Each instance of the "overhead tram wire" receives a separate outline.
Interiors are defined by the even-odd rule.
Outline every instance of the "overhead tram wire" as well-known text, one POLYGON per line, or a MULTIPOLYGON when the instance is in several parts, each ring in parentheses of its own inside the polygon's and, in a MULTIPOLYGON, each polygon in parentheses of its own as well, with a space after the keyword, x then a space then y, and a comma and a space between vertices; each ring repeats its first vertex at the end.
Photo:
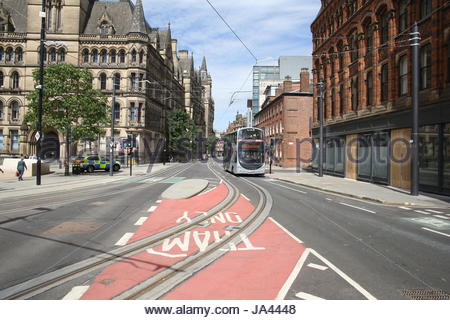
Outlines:
POLYGON ((258 59, 257 58, 253 53, 241 39, 233 29, 222 16, 209 0, 206 0, 211 7, 221 19, 235 36, 247 50, 250 54, 255 60, 257 62, 258 59))

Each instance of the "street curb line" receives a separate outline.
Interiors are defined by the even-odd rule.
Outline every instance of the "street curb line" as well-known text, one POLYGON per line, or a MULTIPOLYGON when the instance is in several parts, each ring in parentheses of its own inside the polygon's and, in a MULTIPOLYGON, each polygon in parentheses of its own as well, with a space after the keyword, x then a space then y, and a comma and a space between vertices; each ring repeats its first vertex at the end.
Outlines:
POLYGON ((273 179, 301 186, 325 192, 339 195, 367 201, 388 205, 403 206, 414 206, 427 208, 431 207, 438 208, 448 208, 450 207, 436 206, 431 205, 429 206, 425 206, 417 204, 410 202, 394 202, 383 200, 373 198, 365 196, 359 196, 347 193, 331 190, 324 188, 310 185, 302 183, 296 182, 283 178, 269 177, 273 179))

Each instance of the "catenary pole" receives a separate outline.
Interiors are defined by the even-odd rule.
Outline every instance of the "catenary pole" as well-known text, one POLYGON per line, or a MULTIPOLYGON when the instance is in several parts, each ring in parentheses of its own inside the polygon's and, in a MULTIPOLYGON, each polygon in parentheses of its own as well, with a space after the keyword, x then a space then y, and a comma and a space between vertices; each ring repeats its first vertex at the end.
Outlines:
POLYGON ((43 110, 42 106, 43 102, 44 78, 44 64, 45 46, 45 26, 46 22, 45 15, 45 0, 42 0, 41 11, 39 14, 41 18, 40 48, 40 52, 39 69, 40 72, 39 77, 39 84, 38 88, 39 90, 38 103, 37 128, 38 139, 36 139, 36 152, 37 160, 36 181, 36 185, 41 185, 41 143, 43 138, 42 133, 42 117, 43 110))
POLYGON ((420 35, 416 21, 413 26, 413 31, 411 34, 412 38, 410 39, 412 48, 412 60, 413 65, 412 80, 413 84, 412 101, 412 113, 413 117, 412 122, 411 161, 411 195, 415 196, 419 196, 419 147, 418 149, 419 138, 419 73, 420 35))
POLYGON ((110 167, 109 176, 113 176, 114 156, 114 137, 115 107, 115 96, 116 84, 116 80, 113 76, 112 98, 112 102, 111 121, 111 131, 110 152, 110 167))
POLYGON ((321 79, 320 79, 318 84, 319 92, 318 100, 319 120, 320 124, 319 133, 319 159, 318 163, 319 169, 319 177, 323 177, 323 83, 321 79))

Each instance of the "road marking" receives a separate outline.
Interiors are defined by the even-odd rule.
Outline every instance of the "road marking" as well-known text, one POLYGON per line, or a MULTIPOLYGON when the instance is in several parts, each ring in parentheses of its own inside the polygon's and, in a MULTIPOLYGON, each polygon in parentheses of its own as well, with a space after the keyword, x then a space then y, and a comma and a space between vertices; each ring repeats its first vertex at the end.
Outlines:
POLYGON ((450 220, 450 218, 440 215, 434 215, 434 217, 441 218, 441 219, 450 220))
POLYGON ((65 296, 64 296, 62 300, 79 300, 83 295, 89 288, 89 286, 76 286, 71 289, 71 291, 65 296))
POLYGON ((340 276, 358 291, 368 299, 371 300, 376 300, 376 298, 363 288, 355 281, 334 265, 329 261, 314 250, 310 248, 310 252, 318 258, 327 265, 335 272, 340 276))
POLYGON ((248 201, 250 201, 250 199, 246 196, 244 194, 240 194, 248 201))
POLYGON ((162 202, 162 200, 157 200, 156 203, 158 203, 158 204, 162 202))
POLYGON ((443 214, 443 212, 433 210, 429 209, 426 209, 425 211, 437 214, 443 214))
POLYGON ((423 227, 422 228, 422 229, 428 231, 438 234, 443 235, 450 238, 450 235, 445 233, 440 232, 435 230, 423 227))
POLYGON ((376 212, 363 208, 355 206, 341 202, 340 203, 340 204, 350 207, 361 210, 371 213, 376 214, 376 212))
POLYGON ((295 189, 282 185, 272 182, 268 181, 270 183, 278 186, 284 188, 294 191, 304 194, 306 194, 308 193, 300 190, 295 189))
POLYGON ((399 208, 405 210, 412 210, 412 209, 407 207, 401 206, 397 208, 399 208))
POLYGON ((415 210, 415 212, 427 215, 430 215, 430 213, 423 211, 419 210, 415 210))
POLYGON ((300 292, 294 295, 296 296, 296 297, 303 300, 325 300, 325 299, 318 297, 304 292, 300 292))
POLYGON ((295 236, 290 232, 274 219, 270 217, 269 216, 269 220, 270 220, 276 224, 276 225, 290 236, 297 242, 301 244, 303 244, 303 241, 302 241, 295 236))
POLYGON ((118 246, 122 246, 126 245, 129 240, 130 240, 133 235, 133 233, 125 233, 122 237, 115 245, 118 246))
POLYGON ((307 265, 308 267, 317 269, 323 271, 327 270, 328 268, 328 267, 320 265, 314 264, 315 263, 311 263, 307 265))
POLYGON ((330 201, 334 201, 332 199, 328 198, 326 198, 326 200, 330 201))
POLYGON ((143 217, 139 218, 137 222, 135 224, 136 226, 140 226, 144 224, 148 217, 143 217))
POLYGON ((288 291, 297 277, 303 266, 310 252, 310 249, 306 248, 297 263, 293 270, 286 281, 275 299, 276 300, 284 300, 286 296, 288 291))
POLYGON ((450 214, 445 214, 448 216, 450 216, 450 214))
POLYGON ((148 210, 148 212, 154 212, 157 208, 157 206, 151 206, 148 210))
POLYGON ((188 255, 186 254, 172 254, 161 252, 156 251, 152 249, 147 249, 146 251, 150 254, 158 255, 166 257, 173 258, 185 257, 188 255))

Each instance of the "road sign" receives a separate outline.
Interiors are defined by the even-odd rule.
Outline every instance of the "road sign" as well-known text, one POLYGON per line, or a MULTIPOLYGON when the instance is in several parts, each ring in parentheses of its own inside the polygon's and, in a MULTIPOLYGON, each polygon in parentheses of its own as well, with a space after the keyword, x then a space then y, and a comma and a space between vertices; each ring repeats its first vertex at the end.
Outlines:
POLYGON ((38 131, 35 135, 36 142, 37 141, 39 141, 40 137, 41 137, 39 132, 38 131))

